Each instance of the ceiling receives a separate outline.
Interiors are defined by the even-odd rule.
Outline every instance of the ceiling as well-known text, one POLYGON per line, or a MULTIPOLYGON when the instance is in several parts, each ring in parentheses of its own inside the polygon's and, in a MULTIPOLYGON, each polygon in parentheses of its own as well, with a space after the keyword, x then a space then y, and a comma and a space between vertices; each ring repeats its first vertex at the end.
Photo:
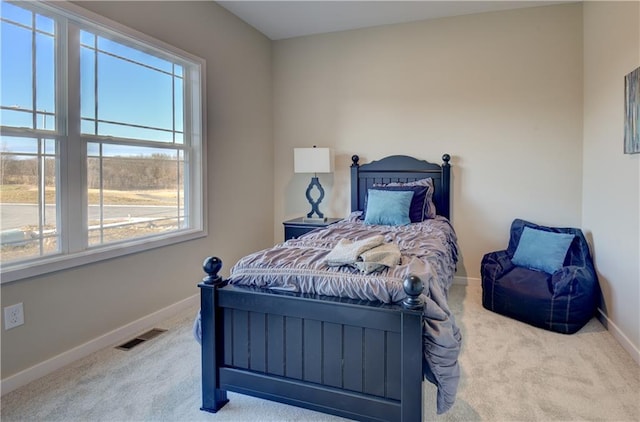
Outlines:
POLYGON ((565 3, 566 1, 434 1, 329 1, 237 1, 218 1, 216 2, 252 26, 272 40, 277 40, 307 35, 331 32, 382 25, 478 13, 565 3))

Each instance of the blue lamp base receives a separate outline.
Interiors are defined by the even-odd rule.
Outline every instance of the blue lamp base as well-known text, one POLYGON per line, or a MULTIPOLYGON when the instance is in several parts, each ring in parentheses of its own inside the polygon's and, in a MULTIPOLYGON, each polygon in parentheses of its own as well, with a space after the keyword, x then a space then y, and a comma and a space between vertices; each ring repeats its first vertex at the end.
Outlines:
POLYGON ((319 181, 318 177, 312 177, 311 181, 309 185, 306 190, 306 197, 311 206, 311 211, 307 214, 307 218, 312 219, 315 212, 318 219, 325 220, 324 214, 318 208, 320 203, 324 197, 325 193, 319 181), (319 190, 320 194, 317 200, 314 200, 311 195, 311 190, 315 187, 319 190))

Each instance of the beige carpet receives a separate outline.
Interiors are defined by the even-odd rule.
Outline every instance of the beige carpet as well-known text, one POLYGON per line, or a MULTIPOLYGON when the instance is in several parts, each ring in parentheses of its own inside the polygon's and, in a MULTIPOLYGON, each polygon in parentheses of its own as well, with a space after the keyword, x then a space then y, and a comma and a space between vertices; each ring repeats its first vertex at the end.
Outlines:
MULTIPOLYGON (((455 286, 451 289, 450 304, 463 333, 464 343, 460 359, 462 374, 457 402, 449 412, 438 417, 435 413, 435 387, 424 382, 424 420, 460 421, 640 421, 640 368, 595 318, 581 332, 568 336, 544 331, 484 310, 481 305, 480 286, 455 286)), ((196 310, 192 309, 160 325, 170 331, 127 352, 111 348, 103 350, 2 397, 1 404, 1 421, 328 421, 341 419, 319 413, 236 394, 229 393, 230 402, 217 415, 200 411, 200 375, 199 346, 191 336, 191 324, 196 310)))

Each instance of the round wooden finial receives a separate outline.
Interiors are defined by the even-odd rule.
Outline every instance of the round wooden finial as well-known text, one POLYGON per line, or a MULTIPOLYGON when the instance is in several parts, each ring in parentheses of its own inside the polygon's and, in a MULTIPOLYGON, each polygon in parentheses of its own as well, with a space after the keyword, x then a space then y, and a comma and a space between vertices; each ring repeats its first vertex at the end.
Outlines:
POLYGON ((448 162, 449 162, 451 158, 449 154, 445 154, 442 156, 442 160, 446 163, 448 164, 448 162))
POLYGON ((217 257, 207 257, 203 263, 203 271, 209 275, 204 277, 202 281, 206 284, 211 284, 215 285, 221 283, 222 279, 218 274, 223 265, 221 259, 217 257))
POLYGON ((352 166, 356 166, 358 165, 359 157, 358 155, 353 155, 351 158, 352 162, 352 166))
POLYGON ((405 292, 407 296, 403 301, 403 306, 408 309, 421 309, 424 305, 422 301, 419 297, 423 290, 424 286, 422 280, 418 277, 414 275, 410 274, 403 281, 403 287, 405 292))

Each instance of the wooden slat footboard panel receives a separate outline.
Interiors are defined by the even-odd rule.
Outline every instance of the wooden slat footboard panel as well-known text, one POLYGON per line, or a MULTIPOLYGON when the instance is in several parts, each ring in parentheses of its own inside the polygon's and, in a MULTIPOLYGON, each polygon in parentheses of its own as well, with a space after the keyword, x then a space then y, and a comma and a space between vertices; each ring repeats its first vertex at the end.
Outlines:
POLYGON ((397 400, 400 400, 400 337, 399 332, 377 330, 304 318, 290 317, 226 308, 224 314, 225 352, 224 357, 225 366, 295 379, 397 400), (345 344, 344 340, 348 335, 351 339, 345 344))
MULTIPOLYGON (((216 322, 206 322, 203 314, 203 332, 207 323, 218 327, 219 350, 218 363, 214 371, 216 380, 215 391, 234 391, 361 420, 420 420, 422 367, 421 346, 421 312, 404 310, 397 306, 368 306, 314 298, 281 296, 228 286, 223 288, 213 288, 216 302, 216 322)), ((203 347, 203 369, 206 364, 206 352, 203 347)))

